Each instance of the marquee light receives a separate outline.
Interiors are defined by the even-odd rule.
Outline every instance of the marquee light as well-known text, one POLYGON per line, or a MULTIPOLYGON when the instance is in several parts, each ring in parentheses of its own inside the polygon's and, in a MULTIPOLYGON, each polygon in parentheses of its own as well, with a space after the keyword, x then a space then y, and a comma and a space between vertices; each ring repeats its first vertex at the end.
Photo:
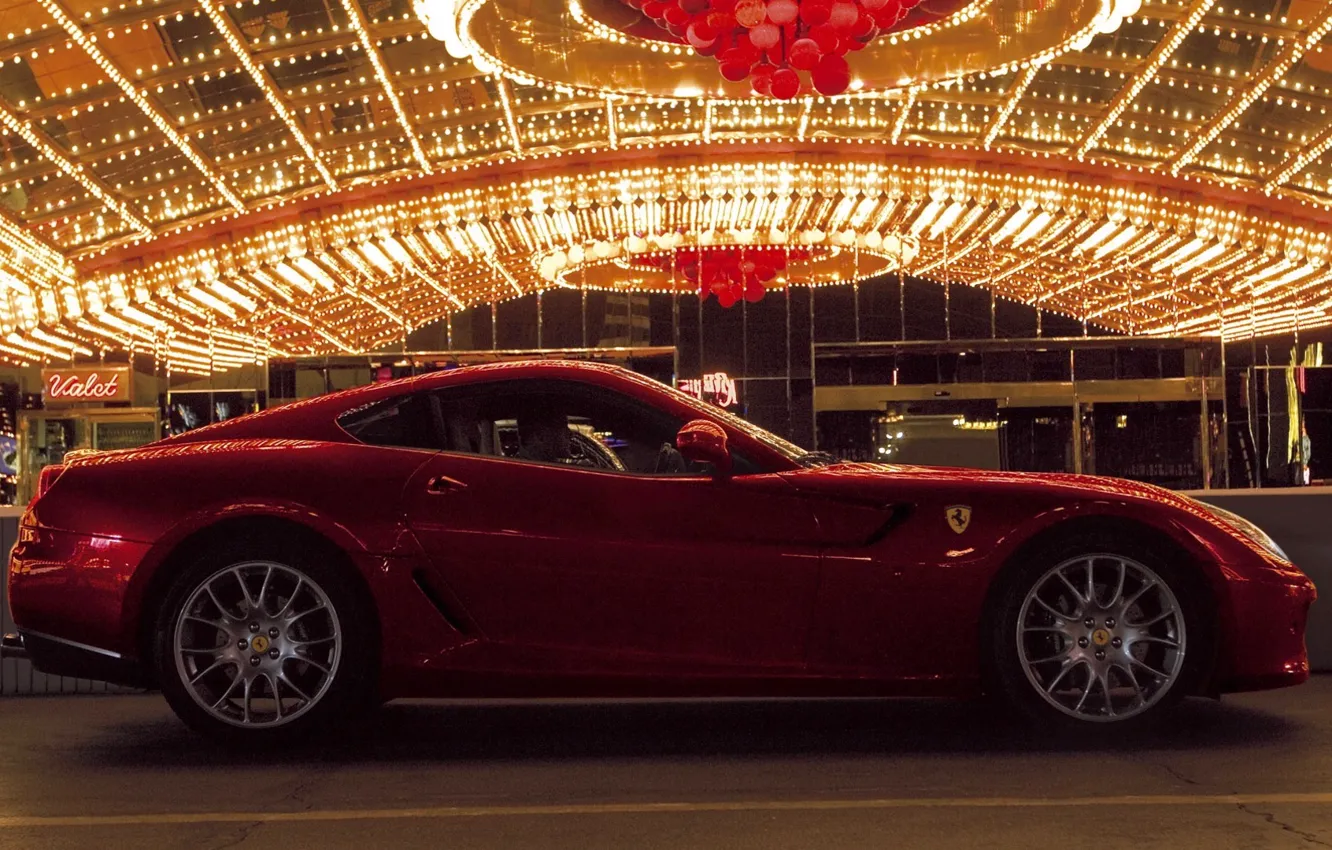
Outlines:
POLYGON ((395 85, 385 65, 379 50, 368 32, 360 6, 356 0, 342 0, 342 5, 358 38, 361 48, 373 67, 375 76, 401 127, 418 165, 425 174, 432 173, 433 168, 421 145, 420 140, 412 126, 403 107, 395 85))
MULTIPOLYGON (((32 349, 6 342, 5 353, 37 360, 133 344, 206 365, 210 336, 250 361, 268 351, 358 350, 402 336, 381 305, 411 328, 468 306, 575 282, 562 268, 552 279, 542 271, 562 255, 569 270, 612 259, 597 254, 637 239, 654 250, 674 233, 708 244, 819 246, 877 260, 897 256, 910 273, 993 287, 999 295, 1140 332, 1224 332, 1327 324, 1332 303, 1316 291, 1327 284, 1332 173, 1321 158, 1332 145, 1331 88, 1290 70, 1326 36, 1329 19, 1272 21, 1209 3, 1104 5, 1095 24, 1065 44, 944 83, 903 77, 900 90, 805 98, 795 105, 688 93, 654 99, 539 82, 507 68, 497 88, 484 75, 497 71, 406 46, 425 35, 421 22, 353 0, 343 23, 318 30, 303 20, 261 46, 227 36, 209 51, 184 48, 161 67, 116 67, 110 41, 161 25, 154 3, 74 26, 58 0, 33 0, 56 23, 23 43, 42 55, 67 49, 89 57, 112 85, 48 92, 11 108, 2 126, 21 140, 0 171, 0 194, 28 202, 0 220, 0 335, 17 334, 32 349), (182 92, 238 74, 259 86, 263 99, 190 109, 182 92), (1272 59, 1252 76, 1227 50, 1201 58, 1178 47, 1205 28, 1207 41, 1268 43, 1272 59), (346 72, 281 91, 269 69, 334 58, 346 72), (1132 14, 1135 37, 1114 47, 1085 37, 1132 14), (1088 73, 1119 94, 1105 106, 1073 97, 1088 73), (774 138, 807 140, 783 161, 765 151, 774 138), (1176 153, 1185 153, 1169 192, 1153 185, 1176 153), (225 138, 274 138, 278 141, 217 154, 225 138), (383 104, 332 127, 328 110, 383 104), (57 141, 40 131, 50 119, 80 129, 57 141), (230 243, 200 248, 195 237, 231 230, 230 243), (1275 119, 1248 127, 1246 112, 1261 104, 1275 119), (448 174, 448 184, 413 183, 426 168, 448 174), (240 218, 237 195, 270 207, 240 218), (1188 111, 1199 100, 1225 103, 1215 115, 1188 111), (144 240, 113 265, 99 255, 144 240), (1253 296, 1252 321, 1226 313, 1253 296), (981 148, 1000 139, 1017 164, 981 148), (1309 130, 1304 142, 1286 124, 1292 114, 1309 130), (1096 163, 1076 165, 1075 157, 1095 150, 1096 163), (827 145, 837 156, 800 158, 827 145)), ((487 0, 421 0, 441 15, 430 27, 461 55, 470 52, 470 21, 487 0)), ((207 0, 190 14, 215 24, 231 7, 207 0)), ((642 46, 643 61, 668 68, 678 53, 642 46)), ((953 17, 990 15, 993 7, 982 0, 953 17)), ((591 27, 587 11, 572 3, 570 15, 591 27)), ((916 30, 889 37, 914 42, 916 30)))
POLYGON ((80 25, 67 15, 56 0, 38 0, 53 20, 66 31, 71 39, 82 48, 100 69, 150 121, 194 166, 214 187, 237 212, 246 212, 246 206, 197 151, 192 144, 181 135, 148 99, 141 90, 123 75, 119 69, 84 31, 80 25))
POLYGON ((338 189, 337 181, 277 92, 269 74, 256 63, 237 34, 235 25, 213 0, 199 0, 200 5, 269 104, 301 148, 307 158, 315 167, 330 190, 338 189))

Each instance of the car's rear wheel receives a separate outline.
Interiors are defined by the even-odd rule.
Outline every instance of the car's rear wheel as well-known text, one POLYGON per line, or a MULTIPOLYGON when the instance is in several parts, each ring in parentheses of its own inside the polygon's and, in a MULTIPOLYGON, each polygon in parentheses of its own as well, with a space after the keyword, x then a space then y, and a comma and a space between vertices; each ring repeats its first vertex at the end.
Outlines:
POLYGON ((999 599, 991 640, 994 679, 1009 701, 1026 716, 1044 725, 1085 729, 1136 729, 1155 722, 1183 697, 1196 691, 1210 664, 1212 628, 1202 585, 1188 569, 1147 548, 1101 539, 1087 539, 1055 547, 1015 569, 999 599))
POLYGON ((375 700, 376 630, 360 594, 356 593, 345 568, 302 546, 274 543, 249 547, 226 547, 200 554, 176 579, 161 610, 157 625, 156 661, 163 692, 176 713, 190 726, 203 733, 237 743, 278 743, 295 741, 356 720, 375 700))

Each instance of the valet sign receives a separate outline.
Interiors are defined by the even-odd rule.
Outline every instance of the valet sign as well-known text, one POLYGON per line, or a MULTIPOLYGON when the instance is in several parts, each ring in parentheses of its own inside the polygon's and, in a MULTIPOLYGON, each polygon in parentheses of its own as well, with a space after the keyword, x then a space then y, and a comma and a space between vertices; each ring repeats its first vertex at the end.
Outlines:
POLYGON ((704 374, 700 379, 688 379, 679 381, 679 389, 688 394, 721 407, 734 406, 738 401, 738 395, 736 381, 724 372, 704 374))
POLYGON ((98 367, 92 368, 42 369, 43 399, 47 402, 77 403, 82 402, 120 402, 132 400, 129 368, 115 368, 98 367))

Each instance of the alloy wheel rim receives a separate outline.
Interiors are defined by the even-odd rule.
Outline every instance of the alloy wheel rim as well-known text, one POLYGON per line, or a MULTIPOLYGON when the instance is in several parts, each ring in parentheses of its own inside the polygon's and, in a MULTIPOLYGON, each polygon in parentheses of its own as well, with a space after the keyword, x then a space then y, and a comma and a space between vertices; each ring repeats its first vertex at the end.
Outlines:
POLYGON ((343 635, 337 613, 324 590, 308 576, 286 565, 263 560, 233 564, 214 573, 196 587, 177 616, 173 644, 176 667, 188 693, 212 717, 230 725, 249 728, 278 726, 293 722, 320 702, 336 676, 342 656, 343 635))
POLYGON ((1030 684, 1046 702, 1064 714, 1088 722, 1121 722, 1144 712, 1162 700, 1181 676, 1186 648, 1185 619, 1177 598, 1166 582, 1150 568, 1130 558, 1111 554, 1092 554, 1069 559, 1047 571, 1026 594, 1019 613, 1016 638, 1020 662, 1030 684))

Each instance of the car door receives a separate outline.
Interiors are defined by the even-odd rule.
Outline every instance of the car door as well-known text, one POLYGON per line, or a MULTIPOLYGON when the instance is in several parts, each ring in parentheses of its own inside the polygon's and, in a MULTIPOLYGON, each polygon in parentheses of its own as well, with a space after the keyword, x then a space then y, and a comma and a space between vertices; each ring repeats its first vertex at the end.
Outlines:
POLYGON ((544 385, 535 389, 572 402, 570 421, 589 422, 592 429, 620 404, 613 430, 596 432, 601 443, 620 446, 616 453, 639 464, 622 470, 505 457, 499 433, 521 417, 523 392, 512 387, 495 390, 502 400, 470 398, 466 424, 451 423, 453 433, 489 431, 489 446, 463 445, 430 458, 408 483, 405 494, 406 518, 437 571, 487 638, 510 646, 549 650, 578 669, 612 669, 651 662, 674 667, 681 673, 703 668, 793 668, 802 665, 819 574, 819 538, 814 516, 802 496, 778 475, 750 471, 722 482, 698 473, 659 474, 646 468, 652 447, 640 433, 624 439, 624 430, 671 436, 679 424, 650 411, 632 410, 638 403, 611 391, 565 382, 514 382, 544 385), (475 420, 477 404, 491 409, 475 420))

